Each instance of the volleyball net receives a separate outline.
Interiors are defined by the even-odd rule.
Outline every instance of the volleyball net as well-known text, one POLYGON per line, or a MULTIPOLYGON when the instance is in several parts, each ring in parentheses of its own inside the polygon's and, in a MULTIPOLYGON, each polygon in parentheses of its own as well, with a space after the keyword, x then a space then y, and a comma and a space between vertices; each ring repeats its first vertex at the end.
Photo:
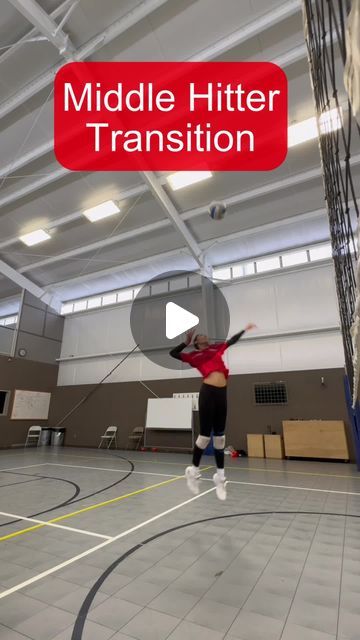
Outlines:
POLYGON ((313 92, 318 119, 319 141, 326 204, 328 213, 345 358, 346 369, 354 407, 359 396, 360 360, 360 265, 359 256, 360 236, 359 232, 360 170, 360 0, 303 0, 304 27, 313 92))

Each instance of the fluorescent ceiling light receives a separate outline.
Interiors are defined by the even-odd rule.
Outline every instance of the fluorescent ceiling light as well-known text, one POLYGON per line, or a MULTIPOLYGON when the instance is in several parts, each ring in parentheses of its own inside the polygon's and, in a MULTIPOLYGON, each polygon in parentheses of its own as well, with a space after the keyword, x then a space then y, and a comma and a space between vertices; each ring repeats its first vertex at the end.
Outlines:
POLYGON ((83 211, 83 214, 89 221, 94 222, 98 221, 113 215, 120 212, 119 208, 114 201, 110 200, 83 211))
MULTIPOLYGON (((288 146, 289 148, 318 137, 317 117, 313 117, 293 125, 288 128, 288 146)), ((342 110, 340 106, 340 109, 335 108, 322 114, 319 119, 319 124, 320 132, 323 134, 338 130, 342 124, 342 110)))
POLYGON ((212 177, 212 173, 209 171, 181 171, 170 175, 166 178, 172 190, 175 191, 191 185, 202 181, 212 177))
POLYGON ((23 235, 19 238, 22 242, 28 246, 33 246, 51 238, 51 236, 45 231, 41 229, 40 229, 24 235, 23 235))

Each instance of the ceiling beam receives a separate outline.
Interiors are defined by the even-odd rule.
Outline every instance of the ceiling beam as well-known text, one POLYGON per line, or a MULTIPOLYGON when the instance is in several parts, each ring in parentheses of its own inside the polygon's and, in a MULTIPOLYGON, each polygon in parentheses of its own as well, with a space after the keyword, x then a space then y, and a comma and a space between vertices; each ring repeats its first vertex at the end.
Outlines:
MULTIPOLYGON (((38 34, 38 29, 33 28, 26 34, 15 43, 2 53, 0 57, 0 64, 2 64, 18 51, 22 46, 28 42, 38 34)), ((52 19, 54 19, 58 17, 67 11, 74 4, 74 0, 65 0, 62 4, 57 7, 54 11, 49 14, 52 19)))
POLYGON ((52 307, 58 312, 60 307, 60 302, 56 300, 54 296, 37 285, 33 281, 19 273, 19 272, 2 260, 0 260, 0 273, 21 288, 26 290, 46 304, 52 307))
MULTIPOLYGON (((153 266, 157 259, 164 260, 164 259, 178 257, 181 252, 185 258, 190 258, 189 254, 185 252, 187 248, 184 247, 154 255, 124 264, 112 266, 96 272, 84 274, 63 281, 55 282, 49 285, 45 286, 45 289, 51 291, 59 287, 88 281, 97 278, 105 277, 113 274, 118 273, 150 264, 153 266)), ((251 229, 247 229, 221 237, 216 240, 217 246, 228 243, 236 239, 241 239, 250 235, 268 231, 277 230, 283 227, 287 228, 300 222, 305 223, 313 219, 324 217, 326 220, 326 209, 319 209, 292 217, 260 225, 251 229)), ((214 240, 208 240, 198 243, 204 254, 214 246, 214 240)), ((138 282, 123 284, 124 287, 136 286, 138 282)), ((196 263, 193 264, 189 269, 197 269, 196 263)), ((286 249, 281 249, 281 251, 291 250, 293 247, 286 249)), ((242 261, 241 256, 237 260, 242 261)), ((243 260, 249 260, 246 256, 243 260)))
MULTIPOLYGON (((17 200, 30 194, 61 179, 69 174, 74 173, 63 167, 59 166, 58 168, 47 175, 39 178, 23 186, 19 189, 0 198, 0 207, 4 207, 17 201, 17 200)), ((13 162, 0 168, 0 178, 20 170, 20 169, 43 156, 52 151, 53 147, 53 140, 49 140, 25 154, 13 162)), ((273 61, 281 63, 282 68, 286 68, 287 64, 291 64, 298 60, 306 58, 306 50, 305 46, 301 46, 289 51, 273 61)))
MULTIPOLYGON (((301 10, 301 0, 290 0, 276 9, 261 16, 219 41, 218 45, 212 45, 188 59, 192 61, 210 60, 220 56, 236 46, 247 41, 259 33, 259 24, 262 31, 295 14, 301 10)), ((149 15, 170 0, 146 0, 102 32, 94 37, 87 43, 74 52, 74 60, 80 60, 86 59, 132 27, 141 20, 149 15)), ((52 83, 57 72, 63 65, 57 65, 50 70, 41 75, 0 105, 0 119, 4 117, 52 83)))
MULTIPOLYGON (((138 184, 140 185, 123 190, 119 196, 112 198, 119 203, 120 207, 125 207, 129 205, 127 201, 149 192, 148 186, 144 184, 138 184)), ((65 225, 70 224, 79 219, 83 219, 83 209, 78 211, 72 212, 54 220, 49 220, 48 224, 46 224, 46 230, 51 231, 65 225)), ((18 236, 12 236, 0 242, 0 250, 8 247, 18 242, 18 236)))
POLYGON ((219 57, 230 50, 242 44, 260 34, 260 33, 277 25, 281 22, 301 11, 302 7, 302 0, 288 0, 288 1, 259 16, 255 19, 212 45, 199 52, 187 60, 196 62, 205 61, 209 61, 219 57))
MULTIPOLYGON (((171 226, 168 218, 135 229, 121 233, 99 241, 47 258, 20 268, 20 273, 43 267, 63 260, 67 260, 102 247, 114 245, 171 226)), ((228 207, 236 206, 242 203, 251 201, 282 190, 317 179, 322 177, 322 170, 318 167, 265 185, 231 196, 225 200, 228 207)), ((49 230, 71 222, 82 217, 82 212, 75 212, 49 223, 46 227, 49 230)), ((192 209, 180 214, 182 220, 185 221, 205 214, 209 211, 206 206, 192 209)), ((122 198, 135 197, 148 190, 146 185, 140 185, 121 193, 122 198)), ((18 242, 18 236, 7 239, 0 244, 0 250, 11 246, 18 242)), ((352 158, 352 166, 360 166, 360 154, 352 158)), ((161 178, 160 183, 165 184, 167 179, 161 178)))
POLYGON ((205 269, 205 267, 201 250, 195 239, 183 220, 175 206, 169 197, 154 173, 149 171, 144 171, 139 173, 143 178, 145 182, 149 187, 155 199, 160 205, 175 229, 179 232, 197 263, 201 269, 205 269))
MULTIPOLYGON (((140 4, 130 10, 127 14, 116 21, 100 33, 96 35, 80 48, 74 51, 73 58, 78 61, 87 59, 93 54, 127 31, 132 27, 163 5, 169 2, 169 0, 145 0, 140 4)), ((0 105, 0 119, 4 117, 23 104, 52 83, 57 72, 63 65, 59 64, 35 79, 0 105)))
POLYGON ((57 48, 60 54, 68 60, 72 60, 72 55, 75 50, 75 48, 69 37, 43 9, 35 0, 8 0, 16 10, 22 14, 39 32, 45 36, 47 40, 57 48))
MULTIPOLYGON (((112 237, 56 255, 25 266, 20 268, 20 272, 22 273, 46 266, 64 260, 70 259, 95 250, 101 247, 114 245, 120 242, 129 240, 132 238, 138 238, 149 233, 156 232, 165 227, 169 227, 171 223, 169 219, 164 219, 138 228, 130 231, 124 232, 112 237)), ((254 189, 237 194, 230 197, 225 200, 228 208, 242 203, 251 201, 257 198, 266 196, 299 184, 305 183, 315 179, 320 179, 322 175, 321 167, 315 169, 297 174, 289 178, 284 178, 275 182, 263 185, 254 189)), ((208 206, 202 206, 190 210, 180 215, 182 221, 189 220, 208 213, 208 206)), ((358 160, 360 164, 360 154, 358 160)))
MULTIPOLYGON (((11 173, 14 173, 32 162, 51 152, 53 149, 53 139, 51 139, 22 155, 14 161, 0 168, 0 178, 7 176, 11 173)), ((306 44, 302 44, 278 56, 271 61, 284 69, 289 66, 301 60, 306 61, 307 55, 306 44)), ((46 177, 46 184, 49 184, 70 172, 66 169, 62 167, 62 173, 58 175, 55 171, 46 177)), ((34 183, 34 190, 30 184, 29 187, 29 193, 43 186, 42 182, 38 187, 36 181, 34 183)), ((333 39, 334 42, 338 39, 335 33, 333 39)), ((0 64, 1 62, 3 56, 0 56, 0 64)))

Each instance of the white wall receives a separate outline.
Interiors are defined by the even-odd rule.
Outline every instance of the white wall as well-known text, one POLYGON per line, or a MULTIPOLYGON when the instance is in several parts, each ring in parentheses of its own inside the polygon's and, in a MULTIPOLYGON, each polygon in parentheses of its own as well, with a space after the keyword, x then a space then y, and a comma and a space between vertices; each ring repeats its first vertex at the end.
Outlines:
MULTIPOLYGON (((325 264, 288 271, 280 271, 275 274, 258 276, 222 288, 229 305, 231 321, 230 335, 238 331, 249 321, 255 322, 260 329, 252 334, 254 339, 241 341, 228 350, 226 358, 233 373, 251 373, 269 371, 285 371, 343 367, 344 359, 340 331, 335 328, 339 325, 339 319, 333 269, 332 265, 325 264)), ((96 357, 60 363, 58 385, 68 385, 92 383, 99 381, 122 357, 117 353, 129 351, 135 344, 131 334, 129 319, 131 304, 66 318, 61 357, 114 353, 116 355, 96 357)), ((194 376, 194 372, 185 365, 182 371, 169 370, 151 363, 141 353, 132 356, 109 378, 107 382, 160 379, 194 376)))
POLYGON ((4 354, 7 355, 11 353, 12 343, 13 345, 14 333, 14 329, 9 328, 0 326, 0 354, 4 354))

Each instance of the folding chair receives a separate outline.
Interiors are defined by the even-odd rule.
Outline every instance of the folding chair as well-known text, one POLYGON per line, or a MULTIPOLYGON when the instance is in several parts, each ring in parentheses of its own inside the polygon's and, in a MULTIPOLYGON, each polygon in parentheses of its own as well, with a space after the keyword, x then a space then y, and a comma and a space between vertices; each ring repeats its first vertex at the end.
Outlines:
POLYGON ((117 426, 109 426, 106 430, 104 434, 100 437, 100 441, 98 447, 99 448, 101 448, 103 442, 108 442, 107 446, 108 450, 113 442, 115 443, 115 448, 117 448, 117 440, 116 436, 117 432, 117 426))
POLYGON ((36 444, 36 446, 39 446, 40 439, 41 433, 42 430, 40 426, 31 426, 28 431, 25 444, 25 447, 29 446, 29 444, 36 444))
POLYGON ((144 428, 142 427, 136 427, 128 437, 128 440, 127 449, 130 449, 130 444, 134 442, 134 446, 133 448, 134 450, 138 450, 141 444, 143 438, 144 432, 144 428))

